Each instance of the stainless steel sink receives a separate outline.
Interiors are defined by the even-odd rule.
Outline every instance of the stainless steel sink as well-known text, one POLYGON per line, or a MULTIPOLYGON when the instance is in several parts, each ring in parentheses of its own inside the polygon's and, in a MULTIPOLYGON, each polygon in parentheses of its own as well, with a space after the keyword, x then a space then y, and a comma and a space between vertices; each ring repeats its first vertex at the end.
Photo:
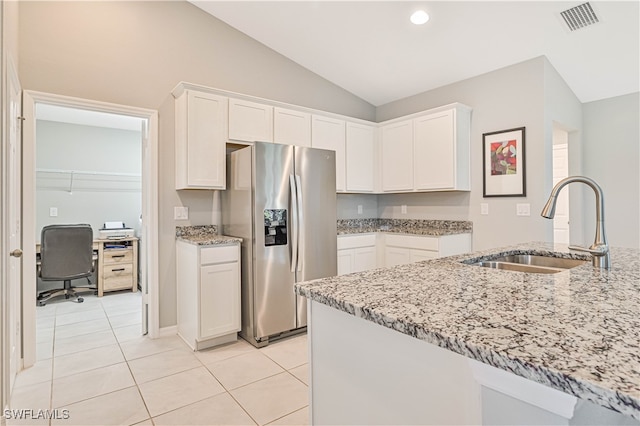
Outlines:
POLYGON ((485 267, 489 268, 532 273, 544 273, 548 274, 557 273, 583 264, 587 262, 586 260, 572 259, 535 255, 508 255, 492 258, 489 260, 481 260, 471 264, 477 266, 485 267))

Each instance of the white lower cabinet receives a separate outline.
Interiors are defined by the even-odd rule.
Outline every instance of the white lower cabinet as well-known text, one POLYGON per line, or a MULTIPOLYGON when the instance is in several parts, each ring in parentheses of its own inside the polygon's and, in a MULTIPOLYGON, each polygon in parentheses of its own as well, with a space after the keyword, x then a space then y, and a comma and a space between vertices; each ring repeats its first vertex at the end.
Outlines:
POLYGON ((192 349, 197 350, 236 340, 241 325, 240 306, 240 243, 229 245, 201 246, 177 240, 176 249, 177 305, 178 323, 178 334, 192 349))
POLYGON ((359 272, 377 268, 377 257, 376 234, 363 234, 361 235, 346 235, 338 237, 338 275, 342 275, 355 272, 359 272))

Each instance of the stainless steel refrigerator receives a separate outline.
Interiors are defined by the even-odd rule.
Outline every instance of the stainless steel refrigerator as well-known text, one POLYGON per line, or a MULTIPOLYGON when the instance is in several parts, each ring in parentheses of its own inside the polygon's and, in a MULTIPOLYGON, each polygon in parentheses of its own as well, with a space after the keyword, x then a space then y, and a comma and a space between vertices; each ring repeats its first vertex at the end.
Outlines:
POLYGON ((223 234, 243 238, 241 246, 242 323, 241 336, 257 347, 266 346, 270 340, 303 330, 306 325, 306 299, 294 293, 294 284, 298 282, 337 275, 336 189, 335 152, 324 150, 269 143, 257 143, 227 154, 227 190, 221 193, 223 234))

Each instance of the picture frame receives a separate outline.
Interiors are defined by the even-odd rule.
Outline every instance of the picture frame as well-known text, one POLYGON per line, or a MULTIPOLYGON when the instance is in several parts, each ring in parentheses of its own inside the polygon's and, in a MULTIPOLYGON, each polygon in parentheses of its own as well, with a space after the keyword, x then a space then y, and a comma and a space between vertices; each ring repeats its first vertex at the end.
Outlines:
POLYGON ((510 129, 487 133, 483 133, 483 197, 526 197, 525 144, 525 127, 510 129))

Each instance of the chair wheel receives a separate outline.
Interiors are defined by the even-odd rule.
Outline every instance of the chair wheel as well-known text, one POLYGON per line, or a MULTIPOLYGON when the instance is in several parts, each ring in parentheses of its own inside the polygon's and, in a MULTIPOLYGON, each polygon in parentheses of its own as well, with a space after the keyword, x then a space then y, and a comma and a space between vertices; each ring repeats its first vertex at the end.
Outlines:
POLYGON ((78 297, 77 300, 78 303, 81 303, 85 300, 81 297, 78 297))
POLYGON ((38 306, 45 306, 46 304, 46 302, 44 301, 38 301, 38 306))

